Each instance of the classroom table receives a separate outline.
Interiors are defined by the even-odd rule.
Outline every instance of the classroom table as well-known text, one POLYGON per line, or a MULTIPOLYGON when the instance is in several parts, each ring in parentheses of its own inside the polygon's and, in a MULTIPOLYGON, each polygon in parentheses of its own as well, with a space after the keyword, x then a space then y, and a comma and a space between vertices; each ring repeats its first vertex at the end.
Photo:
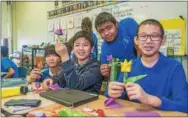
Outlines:
POLYGON ((17 86, 26 85, 27 82, 26 79, 22 78, 10 78, 8 79, 1 79, 1 85, 2 89, 4 87, 12 87, 17 86))
MULTIPOLYGON (((179 112, 165 111, 157 110, 146 105, 145 105, 138 103, 132 102, 125 100, 117 99, 116 101, 124 106, 121 108, 115 108, 113 109, 109 108, 105 108, 104 103, 104 101, 108 98, 104 97, 106 96, 100 95, 98 100, 93 101, 83 105, 74 108, 72 109, 76 109, 83 110, 84 107, 87 107, 93 109, 97 109, 99 108, 104 110, 106 116, 124 116, 125 111, 126 112, 135 111, 147 111, 156 112, 160 114, 160 116, 184 116, 184 117, 188 116, 186 113, 179 112)), ((59 104, 44 98, 39 95, 40 94, 30 92, 29 94, 17 96, 5 98, 2 99, 2 108, 5 108, 4 103, 9 100, 12 99, 40 99, 41 101, 41 105, 38 107, 44 107, 53 104, 59 104)))

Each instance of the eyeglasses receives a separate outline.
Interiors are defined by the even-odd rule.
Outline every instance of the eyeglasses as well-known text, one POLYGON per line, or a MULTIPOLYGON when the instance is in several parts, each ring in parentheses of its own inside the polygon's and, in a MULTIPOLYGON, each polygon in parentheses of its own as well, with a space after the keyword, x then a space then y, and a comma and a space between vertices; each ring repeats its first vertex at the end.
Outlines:
POLYGON ((153 41, 159 41, 162 36, 163 35, 157 34, 153 34, 149 35, 143 34, 138 34, 137 37, 138 35, 138 39, 142 41, 146 41, 148 38, 148 37, 153 41))

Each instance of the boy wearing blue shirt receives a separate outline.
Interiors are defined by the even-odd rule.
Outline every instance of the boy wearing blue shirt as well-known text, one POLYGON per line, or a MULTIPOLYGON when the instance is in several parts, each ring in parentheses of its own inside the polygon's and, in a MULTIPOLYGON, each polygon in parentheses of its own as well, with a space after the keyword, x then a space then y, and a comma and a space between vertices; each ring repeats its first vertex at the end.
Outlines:
POLYGON ((142 56, 133 61, 131 72, 127 74, 130 77, 140 75, 146 75, 148 76, 134 83, 123 83, 123 73, 120 74, 117 82, 110 82, 109 84, 108 91, 105 92, 105 95, 114 98, 118 98, 127 99, 140 102, 143 104, 149 105, 161 110, 177 111, 184 112, 188 113, 188 86, 186 82, 186 78, 184 70, 181 64, 178 62, 165 56, 161 53, 159 51, 160 46, 165 42, 164 31, 163 26, 157 21, 153 19, 149 19, 142 22, 139 26, 137 32, 137 36, 135 36, 135 42, 138 46, 141 51, 142 56))
POLYGON ((95 27, 98 32, 104 41, 103 41, 101 49, 101 55, 100 60, 102 65, 101 66, 101 72, 103 76, 107 79, 109 78, 110 69, 108 65, 107 66, 108 61, 107 60, 107 56, 112 55, 113 58, 117 58, 121 61, 123 61, 125 59, 129 60, 131 59, 135 59, 136 57, 136 51, 134 47, 134 37, 136 34, 136 30, 138 25, 134 19, 130 18, 123 19, 123 20, 118 23, 114 17, 110 13, 106 12, 102 12, 96 17, 95 22, 95 27))
POLYGON ((8 58, 8 47, 4 46, 1 46, 1 72, 7 72, 5 77, 6 79, 11 78, 17 78, 18 76, 18 69, 16 65, 13 61, 8 58))
POLYGON ((43 80, 52 76, 55 75, 60 68, 60 66, 61 60, 59 55, 55 52, 55 48, 54 45, 49 45, 51 46, 47 46, 45 52, 45 58, 47 66, 48 67, 43 67, 42 69, 36 68, 33 69, 30 74, 27 78, 27 79, 29 83, 36 82, 43 82, 43 80))

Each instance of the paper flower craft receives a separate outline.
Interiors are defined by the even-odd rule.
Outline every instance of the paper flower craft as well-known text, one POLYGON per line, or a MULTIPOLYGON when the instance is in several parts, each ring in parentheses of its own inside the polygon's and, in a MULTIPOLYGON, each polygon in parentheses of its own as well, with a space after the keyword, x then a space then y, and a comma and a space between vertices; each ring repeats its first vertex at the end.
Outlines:
POLYGON ((109 62, 108 66, 109 65, 111 69, 110 74, 110 80, 112 81, 116 81, 118 70, 117 68, 119 63, 118 62, 119 59, 115 58, 112 57, 112 55, 108 55, 110 56, 107 56, 107 61, 109 62))
POLYGON ((121 72, 124 72, 124 76, 123 81, 125 83, 130 82, 134 83, 139 80, 147 76, 148 75, 141 75, 130 77, 128 79, 127 73, 131 71, 132 61, 132 60, 128 62, 125 58, 124 62, 121 62, 121 72))
POLYGON ((59 36, 62 35, 63 35, 63 31, 60 27, 59 29, 57 29, 54 33, 59 36))
POLYGON ((35 86, 37 89, 41 87, 41 86, 40 82, 36 82, 35 85, 35 86))

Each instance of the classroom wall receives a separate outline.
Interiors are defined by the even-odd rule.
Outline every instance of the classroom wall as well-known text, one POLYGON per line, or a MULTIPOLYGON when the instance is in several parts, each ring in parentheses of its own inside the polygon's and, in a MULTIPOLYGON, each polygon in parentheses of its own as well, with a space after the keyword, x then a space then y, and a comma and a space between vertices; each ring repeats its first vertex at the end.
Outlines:
POLYGON ((53 2, 14 2, 13 9, 14 9, 13 14, 13 38, 14 44, 18 44, 16 45, 14 45, 14 49, 22 50, 21 49, 22 45, 25 44, 39 44, 42 42, 47 42, 47 11, 53 9, 53 2))
MULTIPOLYGON (((12 52, 12 37, 11 39, 12 35, 12 23, 11 16, 12 18, 11 9, 10 5, 8 5, 7 2, 1 2, 1 14, 2 12, 1 16, 2 14, 1 18, 2 17, 1 21, 2 25, 1 24, 2 34, 2 39, 8 39, 9 54, 13 53, 12 52)), ((1 40, 1 44, 3 41, 4 40, 1 40)), ((10 2, 8 3, 10 4, 10 2)))
POLYGON ((2 12, 1 10, 2 15, 1 13, 2 17, 1 21, 2 23, 2 37, 7 37, 8 35, 8 11, 7 10, 8 6, 7 8, 6 2, 1 2, 1 8, 2 12))

